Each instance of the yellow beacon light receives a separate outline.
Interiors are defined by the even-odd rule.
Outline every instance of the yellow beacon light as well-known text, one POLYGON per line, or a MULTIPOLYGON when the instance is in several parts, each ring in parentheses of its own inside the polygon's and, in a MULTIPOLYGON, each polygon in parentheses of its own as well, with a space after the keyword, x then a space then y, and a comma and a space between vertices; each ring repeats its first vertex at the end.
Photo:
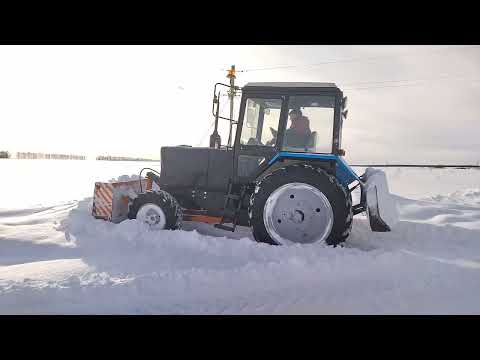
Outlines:
POLYGON ((232 67, 229 71, 228 69, 228 73, 227 78, 236 78, 235 73, 235 68, 233 65, 232 67))

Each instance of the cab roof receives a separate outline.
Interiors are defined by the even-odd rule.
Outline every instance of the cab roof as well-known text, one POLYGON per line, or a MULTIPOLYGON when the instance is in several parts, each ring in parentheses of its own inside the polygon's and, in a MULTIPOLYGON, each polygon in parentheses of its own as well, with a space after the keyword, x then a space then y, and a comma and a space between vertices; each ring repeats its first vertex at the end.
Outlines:
POLYGON ((244 88, 252 88, 257 87, 264 88, 268 87, 269 88, 273 87, 276 88, 338 88, 334 83, 314 82, 251 82, 244 85, 244 88))

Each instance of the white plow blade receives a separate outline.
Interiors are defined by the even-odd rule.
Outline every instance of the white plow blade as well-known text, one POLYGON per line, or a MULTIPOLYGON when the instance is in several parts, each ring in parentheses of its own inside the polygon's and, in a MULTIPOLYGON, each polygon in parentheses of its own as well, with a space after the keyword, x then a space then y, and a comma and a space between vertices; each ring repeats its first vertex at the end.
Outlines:
POLYGON ((367 168, 363 176, 365 180, 365 189, 366 197, 367 213, 372 231, 376 231, 380 232, 391 231, 398 221, 399 214, 395 198, 390 194, 385 173, 381 170, 371 168, 367 168))

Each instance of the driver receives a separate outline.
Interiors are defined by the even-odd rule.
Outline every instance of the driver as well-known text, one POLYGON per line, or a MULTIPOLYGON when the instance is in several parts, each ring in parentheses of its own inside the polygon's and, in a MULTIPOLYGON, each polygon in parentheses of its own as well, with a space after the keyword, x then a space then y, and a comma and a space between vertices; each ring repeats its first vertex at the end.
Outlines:
POLYGON ((290 128, 285 131, 285 137, 284 146, 290 147, 294 147, 303 148, 307 147, 310 142, 311 136, 311 131, 309 125, 309 121, 308 117, 302 115, 301 110, 297 109, 293 109, 289 114, 291 122, 290 128))
POLYGON ((294 109, 290 111, 289 115, 290 119, 293 122, 297 117, 298 119, 298 117, 303 115, 300 109, 294 109))

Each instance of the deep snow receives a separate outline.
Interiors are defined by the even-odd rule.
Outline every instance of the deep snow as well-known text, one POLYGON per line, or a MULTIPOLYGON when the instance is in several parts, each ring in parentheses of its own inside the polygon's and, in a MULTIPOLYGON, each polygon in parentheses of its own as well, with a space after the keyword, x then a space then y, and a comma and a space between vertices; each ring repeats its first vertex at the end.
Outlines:
POLYGON ((480 313, 480 171, 444 169, 386 169, 390 191, 396 195, 401 219, 392 233, 371 233, 365 216, 356 216, 352 233, 344 248, 331 248, 321 244, 276 247, 253 242, 249 229, 243 228, 232 234, 204 224, 185 223, 183 231, 151 231, 132 219, 116 225, 89 216, 94 181, 107 181, 123 174, 134 175, 144 166, 156 168, 156 164, 68 161, 8 160, 0 163, 2 174, 0 217, 0 314, 77 314, 141 314, 156 313, 179 314, 269 314, 276 313, 361 314, 480 313))

